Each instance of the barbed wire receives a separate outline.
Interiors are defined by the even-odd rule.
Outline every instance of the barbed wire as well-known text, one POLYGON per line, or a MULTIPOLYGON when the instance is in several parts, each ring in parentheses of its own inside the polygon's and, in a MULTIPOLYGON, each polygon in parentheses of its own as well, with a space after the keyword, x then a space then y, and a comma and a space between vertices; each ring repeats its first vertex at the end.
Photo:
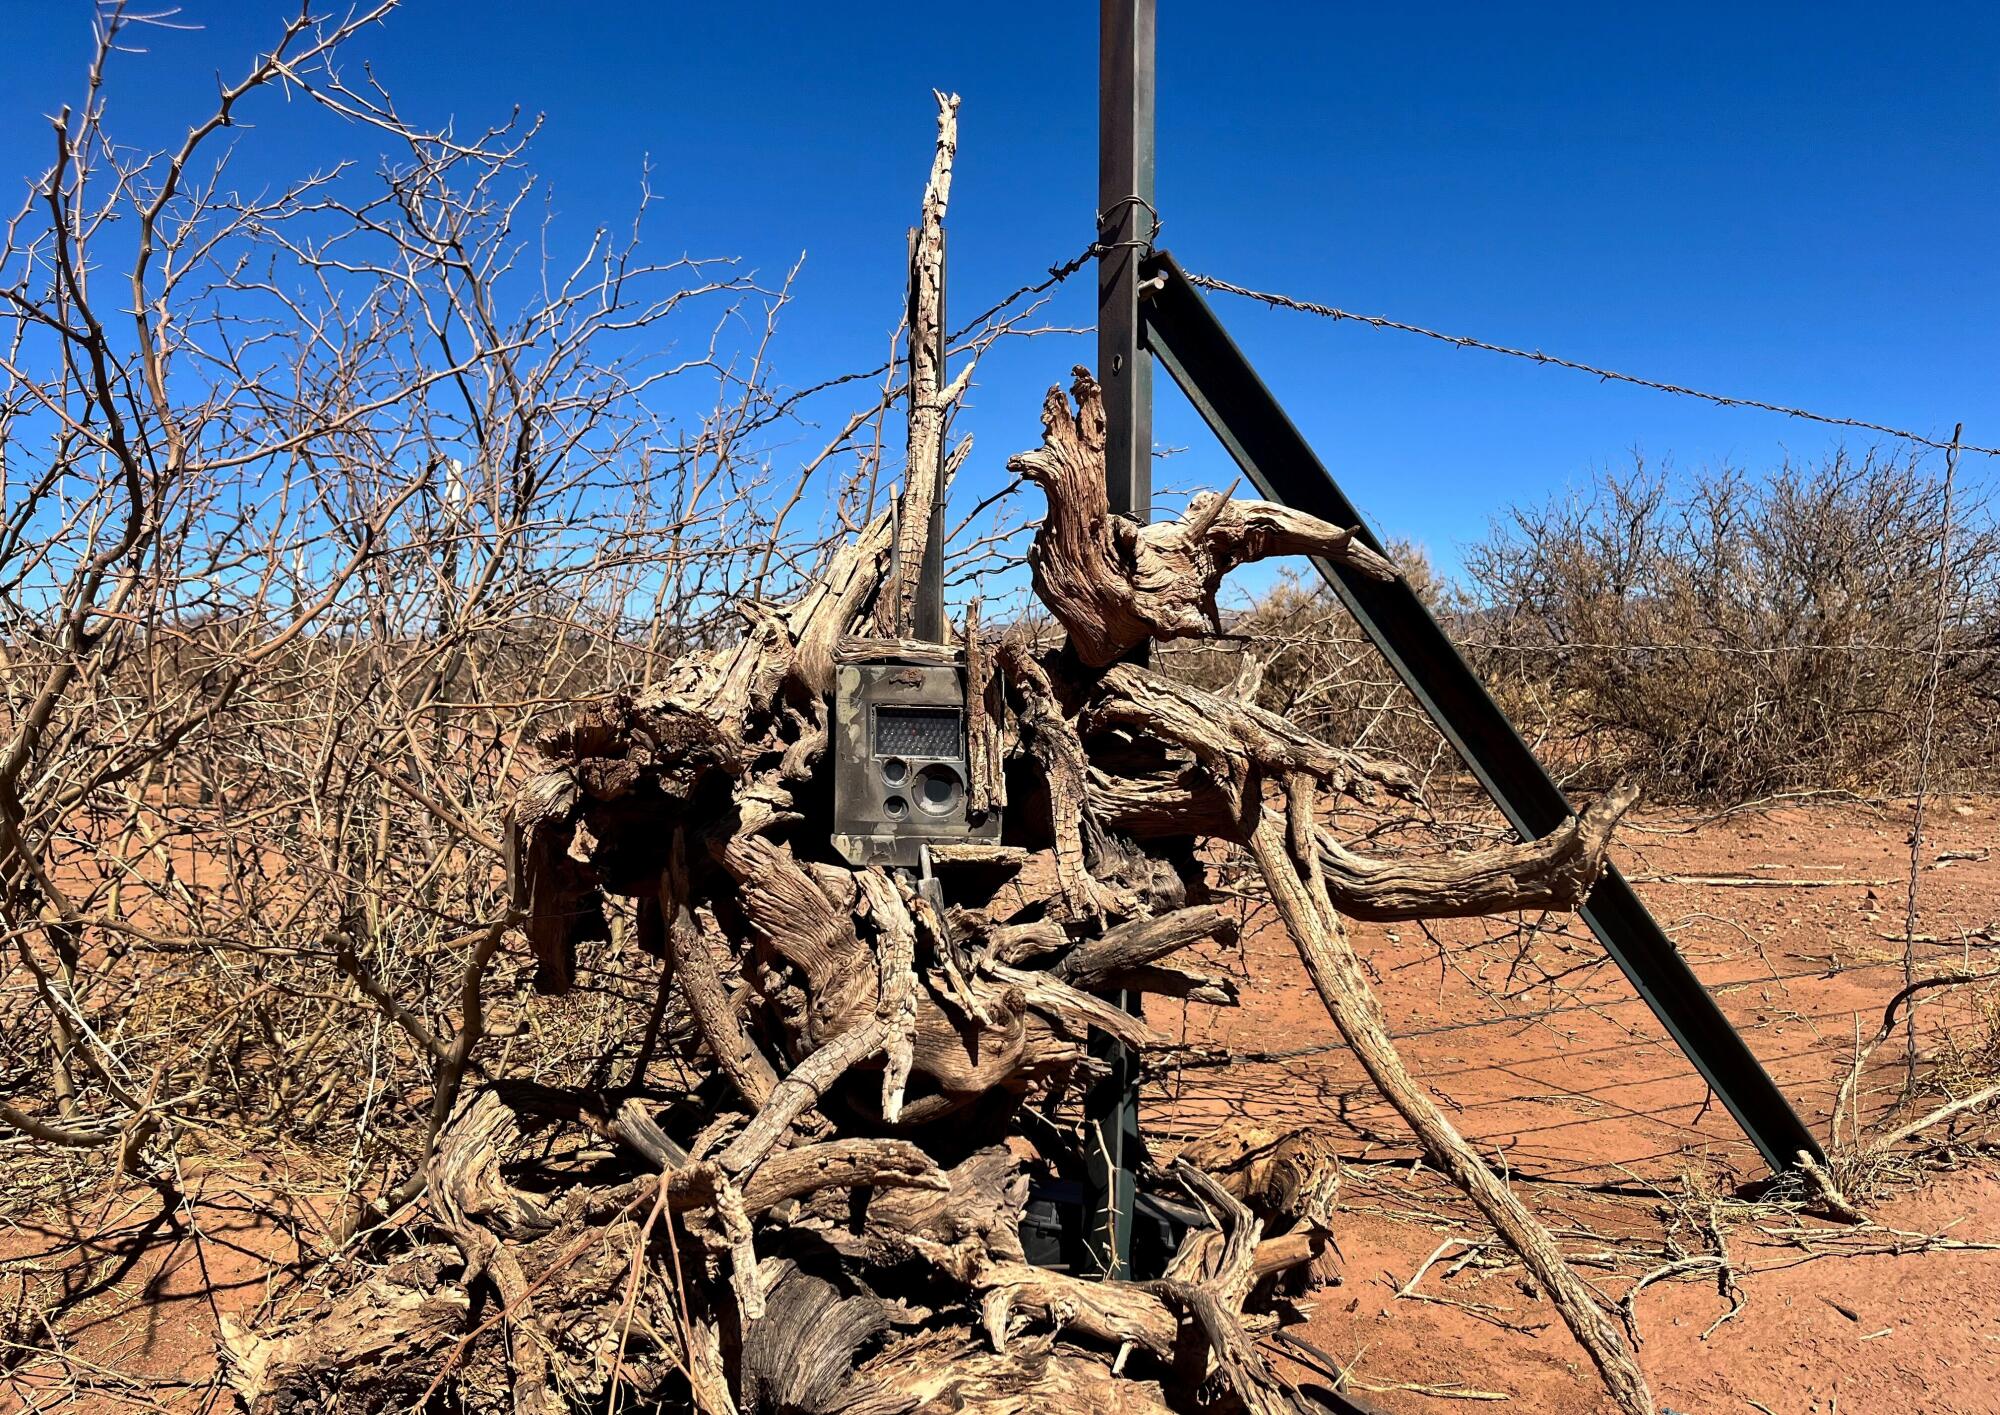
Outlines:
MULTIPOLYGON (((1094 240, 1073 257, 1049 265, 1044 279, 1021 286, 987 308, 945 337, 948 348, 969 334, 984 327, 996 316, 1023 300, 1047 291, 1071 278, 1095 258, 1110 250, 1142 243, 1130 242, 1108 244, 1094 240)), ((871 368, 843 373, 796 391, 773 403, 754 423, 761 427, 781 417, 802 402, 818 394, 857 381, 877 379, 895 369, 900 361, 892 358, 871 368)))
POLYGON ((1461 348, 1470 348, 1591 375, 1603 381, 1616 382, 1729 407, 1749 408, 1819 424, 1870 431, 1939 451, 1956 451, 1990 457, 2000 457, 2000 447, 1958 444, 1878 422, 1823 413, 1751 398, 1717 393, 1629 374, 1536 350, 1525 349, 1446 332, 1382 316, 1359 313, 1279 293, 1253 289, 1201 274, 1188 274, 1188 281, 1199 288, 1249 299, 1270 306, 1334 320, 1361 323, 1377 329, 1403 332, 1461 348))
MULTIPOLYGON (((1199 288, 1331 320, 1359 323, 1377 329, 1411 334, 1459 348, 1469 348, 1586 374, 1602 381, 1620 383, 1727 407, 1746 408, 1819 424, 1873 432, 1933 450, 2000 458, 2000 447, 1949 441, 1872 420, 1835 415, 1744 396, 1725 394, 1631 374, 1534 349, 1520 348, 1372 314, 1361 313, 1273 291, 1258 290, 1205 274, 1189 273, 1186 279, 1199 288)), ((948 334, 948 343, 956 343, 1020 301, 1042 294, 1073 277, 1097 257, 1120 247, 1150 249, 1150 241, 1105 242, 1093 240, 1072 257, 1049 265, 1045 277, 1018 287, 948 334)), ((755 420, 760 425, 776 419, 811 397, 854 382, 879 378, 895 369, 898 360, 892 358, 872 367, 836 375, 784 396, 755 420)))
MULTIPOLYGON (((1805 642, 1774 646, 1723 645, 1703 640, 1621 642, 1568 640, 1557 643, 1527 643, 1454 636, 1451 642, 1459 648, 1518 654, 1561 654, 1580 651, 1665 653, 1690 652, 1721 656, 1773 657, 1807 653, 1876 653, 1929 658, 1934 651, 1927 645, 1868 642, 1805 642)), ((1358 633, 1351 635, 1318 635, 1287 632, 1281 634, 1230 632, 1209 636, 1208 641, 1173 645, 1175 652, 1230 652, 1247 643, 1274 645, 1277 652, 1295 646, 1346 648, 1372 648, 1372 641, 1358 633)))
POLYGON ((975 317, 949 338, 955 340, 975 329, 982 327, 996 315, 1022 299, 1042 293, 1067 280, 1100 255, 1114 249, 1139 244, 1134 242, 1107 243, 1093 241, 1078 254, 1068 260, 1053 264, 1047 268, 1047 277, 1040 281, 1022 286, 975 317))

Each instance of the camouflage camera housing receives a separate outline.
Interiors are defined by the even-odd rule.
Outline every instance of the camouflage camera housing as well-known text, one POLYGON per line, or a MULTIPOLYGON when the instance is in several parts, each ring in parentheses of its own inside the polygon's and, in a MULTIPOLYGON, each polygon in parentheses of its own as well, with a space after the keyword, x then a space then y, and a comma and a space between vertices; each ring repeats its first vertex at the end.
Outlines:
POLYGON ((831 842, 851 864, 917 867, 924 844, 998 842, 1001 824, 998 811, 973 811, 968 803, 970 779, 964 673, 958 666, 885 661, 842 664, 836 671, 833 711, 835 826, 831 842))

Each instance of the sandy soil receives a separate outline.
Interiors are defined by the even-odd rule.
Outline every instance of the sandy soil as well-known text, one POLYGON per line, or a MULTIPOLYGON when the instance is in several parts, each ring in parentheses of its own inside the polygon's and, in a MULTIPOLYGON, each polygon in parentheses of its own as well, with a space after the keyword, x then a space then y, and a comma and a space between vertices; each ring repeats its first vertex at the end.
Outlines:
MULTIPOLYGON (((1857 1231, 1756 1201, 1761 1164, 1587 934, 1508 931, 1508 924, 1360 928, 1358 938, 1410 1060, 1466 1132, 1506 1167, 1610 1300, 1674 1256, 1681 1268, 1646 1285, 1633 1303, 1643 1362, 1664 1404, 1686 1413, 1767 1411, 1771 1415, 2000 1411, 2000 1250, 2000 1169, 1979 1158, 1881 1173, 1868 1205, 1878 1224, 1857 1231)), ((1243 1007, 1154 1017, 1195 1044, 1298 1055, 1254 1064, 1182 1070, 1148 1093, 1147 1133, 1164 1144, 1239 1116, 1328 1127, 1346 1157, 1341 1284, 1316 1293, 1296 1334, 1348 1373, 1349 1391, 1386 1411, 1588 1412, 1606 1408, 1592 1373, 1558 1321, 1451 1189, 1414 1161, 1397 1122, 1343 1053, 1285 938, 1260 909, 1250 906, 1241 950, 1212 960, 1244 975, 1243 1007), (1420 1284, 1404 1285, 1436 1253, 1420 1284)), ((288 1191, 281 1156, 184 1173, 189 1202, 166 1209, 151 1191, 130 1189, 64 1205, 10 1193, 15 1220, 0 1229, 0 1410, 231 1409, 212 1356, 218 1317, 256 1310, 331 1214, 331 1195, 288 1191), (25 1350, 50 1344, 50 1324, 69 1358, 60 1366, 25 1350)), ((1824 1136, 1858 1028, 1871 1033, 1901 981, 1907 806, 1802 805, 1699 825, 1653 813, 1625 835, 1620 858, 1657 914, 1816 1131, 1824 1136), (1661 879, 1721 873, 1795 882, 1768 888, 1661 879)), ((1936 807, 1920 880, 1921 962, 1986 968, 2000 908, 2000 800, 1936 807)), ((1971 1075, 2000 1048, 2000 1020, 1962 994, 1927 1010, 1920 1039, 1925 1065, 1947 1079, 1971 1075)), ((1885 1045, 1862 1085, 1864 1119, 1902 1099, 1903 1052, 1885 1045)), ((1305 1382, 1329 1381, 1310 1358, 1291 1368, 1305 1382)))
POLYGON ((282 1171, 310 1167, 303 1156, 271 1166, 249 1162, 220 1164, 206 1171, 182 1166, 186 1201, 169 1204, 148 1187, 122 1186, 74 1204, 49 1204, 0 1230, 0 1411, 236 1410, 236 1402, 221 1380, 216 1357, 218 1324, 224 1315, 246 1318, 295 1285, 293 1278, 317 1253, 335 1218, 337 1194, 295 1193, 282 1171), (65 1354, 61 1361, 27 1354, 53 1346, 65 1354))
MULTIPOLYGON (((1723 1110, 1586 933, 1511 939, 1489 923, 1357 928, 1407 1057, 1465 1133, 1509 1169, 1573 1254, 1605 1253, 1618 1243, 1700 1258, 1720 1231, 1742 1305, 1734 1316, 1712 1261, 1645 1286, 1634 1303, 1642 1359, 1661 1401, 1683 1412, 2000 1412, 2000 1252, 1927 1243, 2000 1244, 2000 1170, 1983 1162, 1882 1175, 1870 1211, 1887 1228, 1855 1231, 1748 1201, 1765 1170, 1723 1110)), ((1319 1293, 1301 1334, 1362 1384, 1426 1386, 1434 1392, 1349 1389, 1388 1412, 1444 1411, 1491 1403, 1527 1413, 1610 1409, 1560 1321, 1511 1265, 1453 1267, 1491 1234, 1446 1185, 1419 1171, 1398 1122, 1341 1049, 1273 1063, 1186 1072, 1146 1109, 1150 1135, 1193 1134, 1232 1115, 1333 1125, 1352 1161, 1344 1192, 1343 1285, 1319 1293), (1411 1296, 1397 1295, 1428 1257, 1453 1239, 1411 1296)), ((1618 855, 1627 873, 1815 1132, 1824 1138, 1858 1027, 1871 1035, 1902 979, 1908 807, 1799 806, 1710 823, 1688 833, 1658 814, 1640 819, 1618 855), (1723 874, 1809 882, 1778 887, 1732 886, 1660 878, 1723 874)), ((1920 966, 1993 967, 1991 939, 1960 938, 2000 918, 2000 803, 1983 800, 1932 807, 1919 888, 1920 966)), ((1239 1051, 1304 1049, 1332 1033, 1284 933, 1258 909, 1240 951, 1249 978, 1239 1011, 1190 1010, 1186 1038, 1239 1051)), ((1994 1018, 1961 995, 1922 1013, 1921 1058, 1951 1076, 1994 1043, 1994 1018)), ((1864 1120, 1901 1101, 1906 1069, 1899 1038, 1882 1048, 1859 1089, 1864 1120)), ((1584 1269, 1615 1300, 1665 1256, 1584 1269)))

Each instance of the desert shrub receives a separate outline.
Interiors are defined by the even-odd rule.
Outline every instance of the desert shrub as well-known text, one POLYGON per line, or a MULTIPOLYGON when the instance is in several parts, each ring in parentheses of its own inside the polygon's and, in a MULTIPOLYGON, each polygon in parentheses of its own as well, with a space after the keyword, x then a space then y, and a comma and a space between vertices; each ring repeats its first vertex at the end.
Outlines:
POLYGON ((1985 506, 1961 487, 1947 537, 1941 472, 1915 459, 1842 454, 1809 466, 1788 462, 1763 479, 1727 469, 1678 481, 1639 465, 1626 475, 1602 474, 1584 495, 1513 510, 1466 556, 1470 601, 1461 607, 1461 632, 1513 711, 1566 760, 1596 762, 1596 773, 1637 776, 1657 793, 1729 800, 1807 788, 1899 789, 1910 782, 1937 637, 1940 559, 1946 571, 1944 654, 1938 661, 1938 765, 1948 771, 1991 766, 1992 711, 1997 689, 1995 593, 2000 547, 1985 506))
POLYGON ((0 971, 0 1147, 7 1210, 35 1199, 12 1175, 85 1176, 101 1156, 169 1155, 180 1137, 253 1134, 329 1155, 357 1190, 409 1172, 480 1035, 533 1032, 518 1051, 537 1080, 569 1079, 612 1066, 609 1020, 648 1013, 659 994, 658 967, 620 937, 578 997, 489 1019, 464 1001, 488 977, 497 997, 523 994, 520 950, 492 951, 509 917, 500 816, 538 722, 577 696, 642 687, 678 654, 740 634, 745 601, 789 593, 869 503, 855 467, 887 396, 788 478, 795 419, 767 361, 786 292, 709 258, 646 258, 640 211, 622 232, 577 230, 538 213, 527 120, 463 135, 403 120, 378 88, 346 89, 333 55, 386 11, 283 24, 207 125, 164 137, 101 97, 97 77, 142 62, 145 18, 105 8, 86 103, 61 113, 51 164, 0 236, 0 625, 0 897, 9 964, 0 971), (285 136, 316 155, 309 174, 240 183, 233 163, 285 136))
MULTIPOLYGON (((1453 760, 1420 708, 1342 606, 1310 570, 1304 575, 1288 570, 1246 610, 1229 618, 1228 636, 1214 644, 1163 646, 1162 654, 1173 671, 1204 686, 1217 687, 1235 680, 1246 654, 1254 654, 1262 668, 1257 702, 1325 738, 1403 762, 1422 772, 1453 760)), ((1421 547, 1397 540, 1386 547, 1390 557, 1436 613, 1454 593, 1435 576, 1421 547)))
MULTIPOLYGON (((1636 777, 1655 797, 1731 801, 1802 789, 1904 790, 1913 783, 1932 663, 1938 670, 1935 769, 1944 778, 1991 780, 2000 689, 2000 539, 1983 498, 1959 484, 1947 537, 1941 469, 1917 459, 1840 453, 1811 466, 1788 462, 1762 479, 1729 469, 1677 479, 1645 466, 1597 476, 1583 492, 1508 510, 1466 554, 1463 582, 1441 585, 1420 556, 1401 551, 1426 598, 1544 760, 1585 789, 1636 777), (1940 560, 1946 569, 1943 653, 1937 655, 1940 560)), ((1435 737, 1335 600, 1316 587, 1282 581, 1233 625, 1269 661, 1260 701, 1336 739, 1371 743, 1419 761, 1435 737)))

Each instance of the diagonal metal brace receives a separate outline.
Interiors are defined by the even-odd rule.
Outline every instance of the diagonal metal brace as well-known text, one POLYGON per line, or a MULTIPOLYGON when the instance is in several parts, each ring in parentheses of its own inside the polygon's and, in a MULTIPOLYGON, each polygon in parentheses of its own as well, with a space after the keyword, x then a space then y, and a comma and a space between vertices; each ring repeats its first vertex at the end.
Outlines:
MULTIPOLYGON (((1264 497, 1340 526, 1357 528, 1360 537, 1379 552, 1383 547, 1168 252, 1155 251, 1141 263, 1141 323, 1145 342, 1264 497)), ((1318 556, 1313 560, 1322 575, 1515 829, 1531 840, 1560 827, 1574 812, 1566 798, 1407 582, 1377 582, 1318 556)), ((1821 1147, 1614 864, 1608 864, 1580 915, 1775 1172, 1795 1167, 1801 1154, 1823 1164, 1821 1147)))

